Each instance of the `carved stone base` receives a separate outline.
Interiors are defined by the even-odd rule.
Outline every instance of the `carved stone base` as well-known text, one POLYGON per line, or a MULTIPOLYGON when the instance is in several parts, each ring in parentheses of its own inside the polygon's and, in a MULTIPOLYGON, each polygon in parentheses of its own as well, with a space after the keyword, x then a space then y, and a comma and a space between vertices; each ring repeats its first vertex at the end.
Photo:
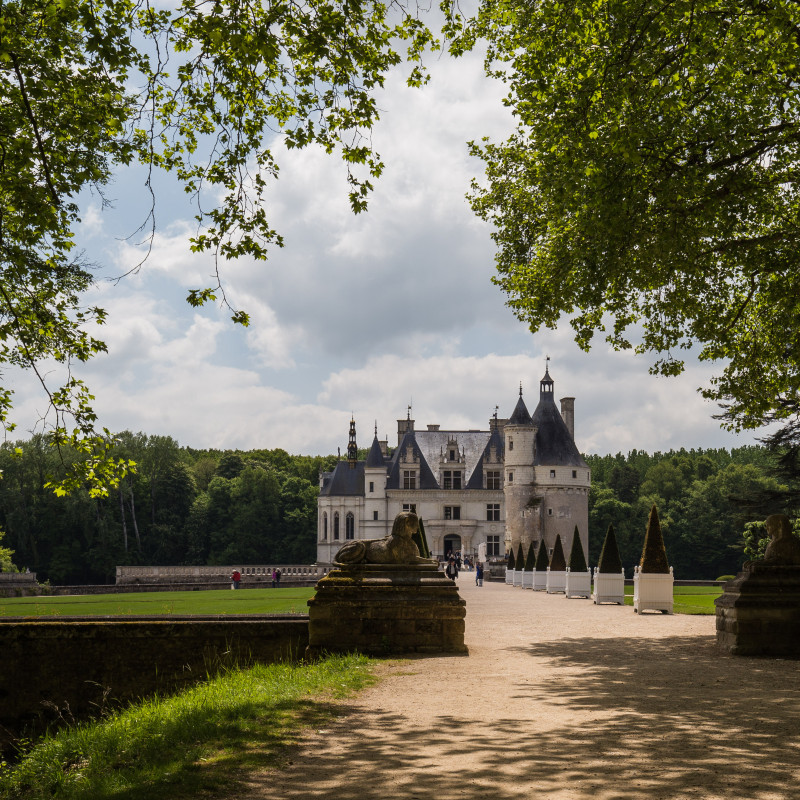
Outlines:
POLYGON ((800 658, 800 566, 777 566, 754 564, 726 584, 722 595, 715 601, 716 611, 717 645, 720 649, 735 655, 762 655, 800 658))
POLYGON ((385 655, 405 653, 467 653, 464 641, 466 602, 460 598, 455 582, 445 577, 436 564, 406 565, 359 565, 336 567, 317 583, 315 596, 309 600, 309 644, 306 657, 315 657, 327 652, 344 652, 357 651, 371 655, 385 655))

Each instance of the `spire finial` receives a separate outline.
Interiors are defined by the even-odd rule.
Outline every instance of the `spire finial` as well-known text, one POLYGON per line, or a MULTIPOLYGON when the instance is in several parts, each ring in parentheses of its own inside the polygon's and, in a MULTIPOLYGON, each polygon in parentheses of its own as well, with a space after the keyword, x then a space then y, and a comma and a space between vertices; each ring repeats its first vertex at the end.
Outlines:
POLYGON ((520 385, 519 394, 520 398, 522 397, 523 393, 522 387, 522 383, 520 380, 520 385))
POLYGON ((375 420, 374 430, 374 434, 377 439, 377 420, 375 420))

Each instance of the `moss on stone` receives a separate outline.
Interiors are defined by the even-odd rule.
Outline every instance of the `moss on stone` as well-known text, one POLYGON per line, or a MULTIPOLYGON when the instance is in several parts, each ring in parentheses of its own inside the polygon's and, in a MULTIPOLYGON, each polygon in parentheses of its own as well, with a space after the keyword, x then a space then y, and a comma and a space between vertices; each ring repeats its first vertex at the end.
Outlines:
POLYGON ((656 507, 654 503, 649 516, 642 555, 639 565, 641 572, 646 573, 668 574, 670 570, 656 507))
POLYGON ((535 546, 532 541, 529 546, 526 558, 524 567, 525 571, 533 571, 535 567, 536 554, 535 550, 535 546))
POLYGON ((574 531, 569 560, 569 567, 571 572, 586 572, 588 568, 577 525, 576 524, 574 531))
POLYGON ((535 570, 545 572, 549 565, 549 559, 546 545, 544 539, 541 539, 539 543, 535 565, 535 570))
POLYGON ((566 571, 566 561, 563 546, 561 540, 560 535, 557 535, 552 557, 551 557, 549 566, 551 571, 566 571))
POLYGON ((613 524, 609 524, 601 552, 597 572, 607 574, 611 573, 618 574, 622 573, 622 565, 614 529, 613 524))

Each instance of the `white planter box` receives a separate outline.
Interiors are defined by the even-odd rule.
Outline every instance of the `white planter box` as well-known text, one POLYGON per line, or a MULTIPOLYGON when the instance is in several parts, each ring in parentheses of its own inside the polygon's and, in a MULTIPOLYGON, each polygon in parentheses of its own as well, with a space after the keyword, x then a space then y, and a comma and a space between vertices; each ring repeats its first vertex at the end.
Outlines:
POLYGON ((565 592, 567 570, 559 571, 552 571, 549 567, 547 570, 547 576, 546 589, 547 593, 561 593, 565 592))
POLYGON ((505 579, 505 583, 509 585, 513 585, 513 579, 514 571, 507 568, 506 567, 505 579))
POLYGON ((534 571, 523 571, 522 576, 522 588, 533 589, 534 571))
POLYGON ((600 573, 595 567, 594 574, 594 583, 592 599, 595 604, 607 602, 611 603, 624 604, 624 570, 619 573, 600 573))
POLYGON ((513 577, 513 586, 522 586, 522 580, 523 570, 514 570, 513 577))
POLYGON ((591 594, 591 574, 589 570, 582 572, 573 572, 567 567, 565 586, 565 594, 567 598, 574 598, 579 597, 588 599, 591 594))
POLYGON ((536 591, 546 591, 547 587, 547 571, 543 570, 533 570, 533 589, 536 591))
POLYGON ((634 610, 637 614, 645 610, 656 610, 669 614, 673 614, 673 574, 671 566, 669 574, 653 573, 641 573, 637 566, 634 571, 634 610))

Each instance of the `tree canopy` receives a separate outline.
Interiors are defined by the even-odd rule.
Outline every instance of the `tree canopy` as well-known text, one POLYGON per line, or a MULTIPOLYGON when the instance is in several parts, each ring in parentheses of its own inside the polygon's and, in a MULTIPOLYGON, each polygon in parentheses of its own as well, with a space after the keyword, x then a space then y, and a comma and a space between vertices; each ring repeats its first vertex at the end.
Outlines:
POLYGON ((471 201, 477 214, 494 223, 499 283, 514 313, 536 330, 569 315, 577 343, 586 350, 600 331, 614 347, 652 354, 654 373, 673 375, 684 370, 683 349, 696 346, 700 359, 718 363, 719 371, 702 393, 725 406, 724 424, 735 429, 795 414, 800 380, 800 198, 797 193, 800 164, 800 83, 797 79, 800 50, 800 7, 787 0, 678 0, 667 4, 644 0, 605 0, 597 4, 570 0, 484 0, 476 20, 454 27, 456 53, 484 37, 488 43, 487 72, 508 84, 508 101, 519 123, 507 142, 473 142, 471 150, 485 161, 487 181, 474 184, 471 201))
MULTIPOLYGON (((152 192, 154 171, 169 171, 195 203, 197 228, 190 247, 227 259, 245 255, 264 260, 270 247, 283 244, 279 233, 270 226, 264 199, 269 182, 280 172, 272 141, 277 134, 290 149, 318 145, 345 161, 351 208, 356 212, 365 209, 371 181, 383 171, 380 156, 372 149, 369 133, 379 114, 375 97, 389 68, 409 60, 408 83, 418 86, 425 78, 418 60, 433 38, 412 7, 399 0, 388 5, 370 0, 304 0, 300 2, 237 0, 178 0, 172 7, 130 0, 2 0, 0 17, 0 363, 35 370, 49 398, 48 428, 57 445, 76 447, 85 454, 62 480, 62 489, 87 484, 100 494, 130 465, 110 458, 109 432, 97 435, 89 390, 68 367, 106 349, 104 343, 87 333, 87 323, 105 320, 103 309, 82 306, 81 296, 91 283, 91 274, 74 251, 74 231, 80 222, 79 193, 90 188, 100 193, 121 165, 144 164, 147 188, 152 192), (67 377, 58 389, 47 386, 43 365, 53 361, 66 365, 67 377)), ((194 306, 224 297, 218 268, 213 284, 192 289, 186 299, 194 306)), ((0 388, 0 422, 8 425, 13 393, 7 386, 0 388)), ((155 229, 153 211, 143 223, 145 237, 155 229)), ((245 311, 232 309, 233 321, 248 324, 245 311)))

